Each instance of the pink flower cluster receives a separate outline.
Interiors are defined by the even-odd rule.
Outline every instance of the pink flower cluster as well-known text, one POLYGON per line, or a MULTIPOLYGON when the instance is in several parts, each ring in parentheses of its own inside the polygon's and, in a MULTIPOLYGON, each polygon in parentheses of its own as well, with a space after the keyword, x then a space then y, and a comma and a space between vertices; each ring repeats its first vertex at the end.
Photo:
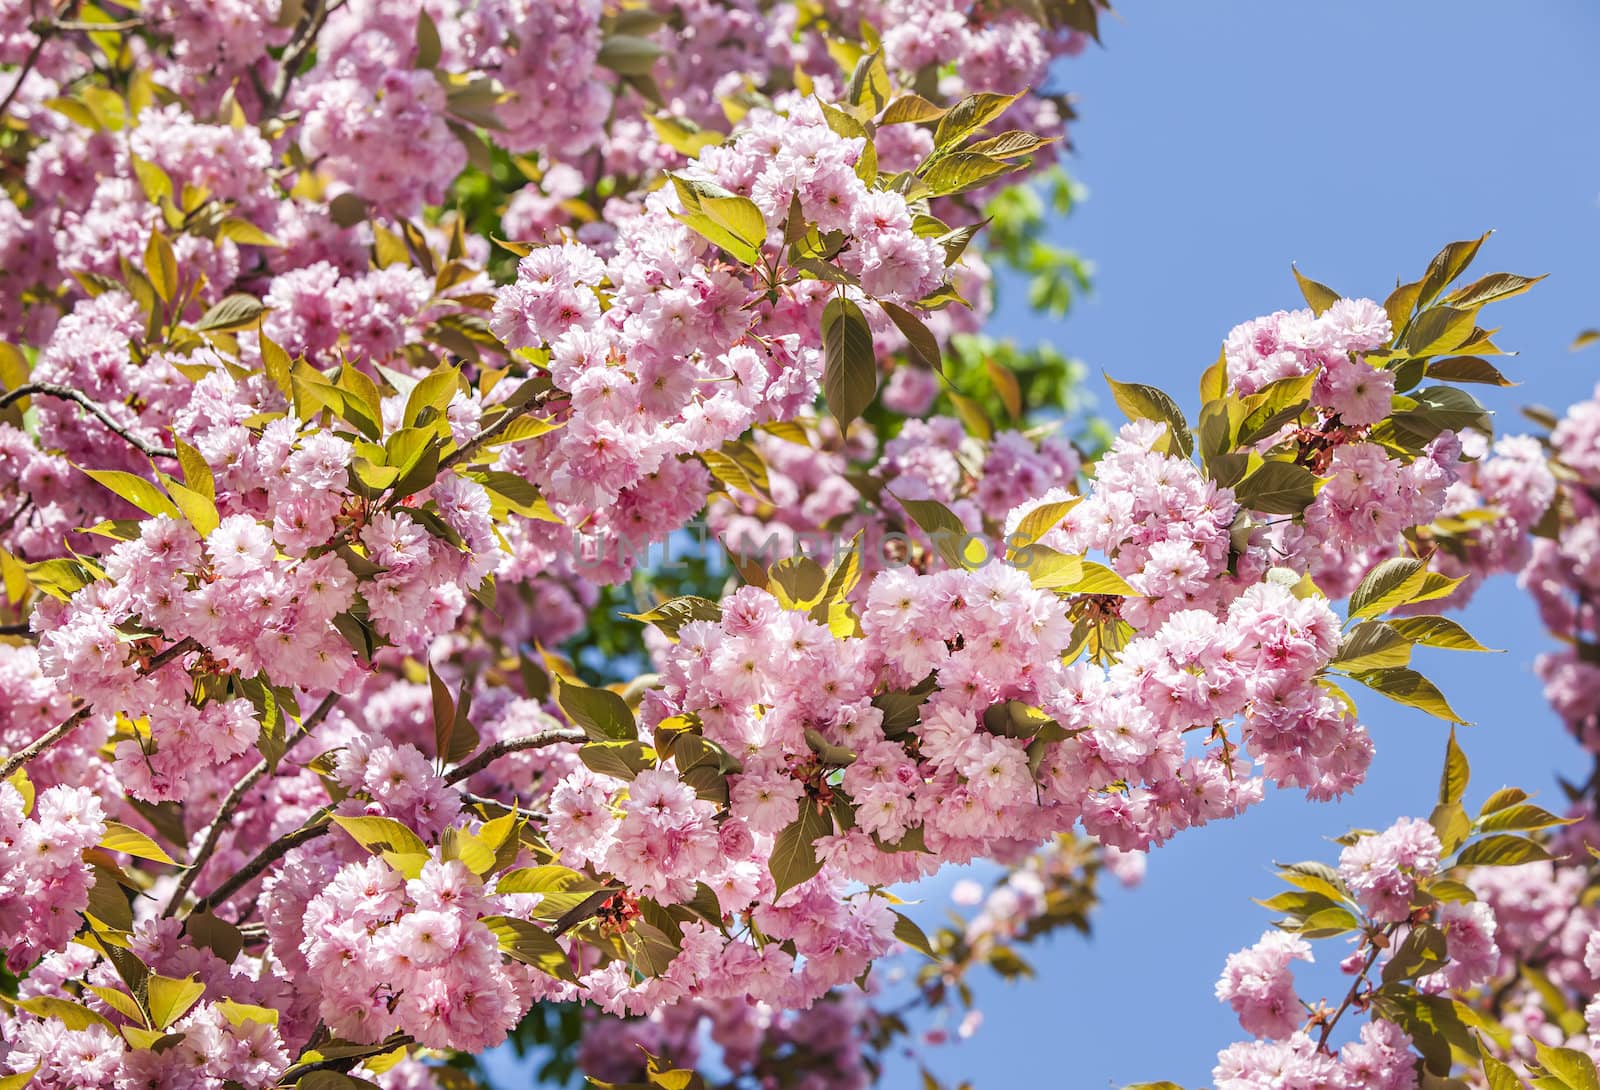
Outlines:
POLYGON ((1220 1054, 1212 1074, 1217 1090, 1412 1090, 1416 1085, 1415 1058, 1408 1035, 1391 1023, 1376 1020, 1362 1026, 1359 1040, 1348 1043, 1334 1055, 1324 1051, 1303 1031, 1281 1041, 1255 1041, 1231 1045, 1220 1054))
POLYGON ((79 928, 94 876, 81 853, 98 845, 106 829, 101 801, 90 788, 57 785, 38 794, 31 818, 29 801, 12 782, 0 782, 0 945, 6 949, 6 966, 19 972, 45 952, 64 948, 79 928))
POLYGON ((1299 936, 1279 931, 1269 931, 1252 947, 1229 955, 1222 975, 1216 985, 1216 998, 1231 1005, 1245 1031, 1257 1037, 1283 1039, 1291 1037, 1305 1021, 1305 1014, 1296 991, 1290 966, 1294 960, 1315 961, 1309 943, 1299 936))
POLYGON ((1339 299, 1318 316, 1308 309, 1283 311, 1236 326, 1226 337, 1224 348, 1230 385, 1240 396, 1253 394, 1274 381, 1316 373, 1313 403, 1339 418, 1345 425, 1358 427, 1374 424, 1388 415, 1395 384, 1393 374, 1364 362, 1363 354, 1386 346, 1391 336, 1391 322, 1382 307, 1367 299, 1339 299))
MULTIPOLYGON (((512 348, 548 348, 553 382, 566 396, 565 427, 506 456, 508 469, 550 483, 544 494, 567 520, 598 541, 600 560, 591 573, 595 579, 628 571, 621 544, 659 540, 701 507, 707 486, 703 471, 680 456, 717 448, 758 424, 791 418, 814 399, 820 378, 819 320, 831 286, 805 280, 783 287, 776 300, 675 218, 684 211, 676 194, 666 189, 647 198, 641 211, 619 222, 617 237, 603 247, 609 257, 577 241, 540 249, 521 260, 517 282, 500 290, 492 328, 512 348)), ((770 233, 797 199, 805 219, 825 231, 846 230, 853 242, 840 259, 870 297, 913 302, 944 281, 944 254, 938 245, 913 233, 906 200, 896 193, 870 190, 854 171, 863 141, 833 133, 814 100, 794 101, 787 116, 754 110, 729 145, 704 150, 687 174, 697 186, 754 200, 770 233)))
POLYGON ((1420 819, 1402 818, 1381 833, 1362 836, 1342 851, 1338 871, 1362 907, 1376 921, 1390 923, 1404 920, 1411 912, 1411 899, 1418 881, 1432 875, 1438 867, 1441 855, 1440 841, 1432 826, 1420 819))
POLYGON ((320 990, 320 1015, 336 1033, 349 1040, 375 1043, 395 1032, 405 1032, 424 1045, 478 1051, 500 1043, 521 1017, 531 999, 524 974, 502 960, 497 936, 480 920, 499 908, 478 879, 461 862, 430 860, 415 879, 406 880, 383 861, 376 859, 343 867, 305 907, 302 955, 320 990))

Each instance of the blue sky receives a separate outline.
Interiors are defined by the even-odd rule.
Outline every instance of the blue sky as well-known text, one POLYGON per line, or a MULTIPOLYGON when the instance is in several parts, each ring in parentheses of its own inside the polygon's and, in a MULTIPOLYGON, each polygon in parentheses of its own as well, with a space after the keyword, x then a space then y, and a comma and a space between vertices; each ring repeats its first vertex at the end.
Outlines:
MULTIPOLYGON (((1600 348, 1572 355, 1571 337, 1600 320, 1600 143, 1569 122, 1600 105, 1600 5, 1570 0, 1509 5, 1497 0, 1223 0, 1208 2, 1130 3, 1103 27, 1105 44, 1062 67, 1062 84, 1080 97, 1071 169, 1091 198, 1050 236, 1096 262, 1096 293, 1062 322, 1041 322, 1018 307, 1003 309, 995 330, 1026 341, 1045 340, 1118 378, 1162 385, 1193 411, 1197 379, 1232 324, 1300 302, 1289 264, 1347 294, 1383 297, 1399 275, 1413 280, 1443 243, 1496 229, 1480 257, 1481 270, 1552 275, 1529 295, 1494 307, 1501 345, 1521 353, 1503 367, 1521 386, 1484 395, 1503 431, 1519 430, 1521 404, 1561 406, 1590 394, 1600 373, 1600 348)), ((1141 889, 1109 892, 1090 939, 1062 938, 1034 952, 1039 978, 1011 986, 988 978, 977 989, 987 1019, 975 1038, 929 1057, 947 1083, 970 1078, 979 1090, 1025 1085, 1094 1090, 1152 1078, 1204 1086, 1216 1051, 1240 1033, 1211 990, 1226 954, 1258 938, 1270 916, 1249 900, 1276 892, 1270 862, 1335 856, 1325 837, 1431 809, 1447 733, 1439 721, 1365 695, 1361 705, 1379 752, 1368 782, 1344 802, 1317 806, 1277 793, 1244 818, 1186 834, 1155 854, 1141 889)), ((1530 663, 1545 642, 1531 606, 1504 580, 1484 590, 1462 620, 1502 656, 1419 654, 1418 662, 1473 724, 1460 737, 1475 770, 1469 805, 1509 782, 1555 795, 1554 770, 1585 764, 1545 705, 1530 663)), ((951 875, 922 890, 925 919, 943 916, 951 875)), ((915 1067, 893 1064, 883 1084, 892 1090, 917 1086, 915 1067)), ((1324 971, 1343 951, 1323 943, 1324 971)), ((508 1074, 502 1089, 528 1084, 508 1074)))

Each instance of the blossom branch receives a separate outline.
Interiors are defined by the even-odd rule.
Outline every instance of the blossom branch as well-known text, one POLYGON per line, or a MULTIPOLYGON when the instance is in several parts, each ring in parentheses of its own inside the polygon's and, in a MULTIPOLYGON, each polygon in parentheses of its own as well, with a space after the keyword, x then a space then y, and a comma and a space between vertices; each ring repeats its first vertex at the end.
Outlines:
MULTIPOLYGON (((1368 975, 1381 954, 1383 947, 1369 938, 1371 948, 1366 959, 1338 1008, 1324 1019, 1318 1041, 1318 1051, 1325 1049, 1334 1028, 1340 1018, 1353 1004, 1368 975)), ((1394 927, 1385 930, 1385 935, 1392 935, 1394 927)))
POLYGON ((327 833, 332 826, 327 820, 327 810, 322 810, 308 823, 268 845, 249 862, 206 896, 200 899, 187 915, 206 911, 230 897, 263 873, 269 867, 296 847, 327 833))
POLYGON ((60 724, 11 756, 0 768, 0 780, 5 780, 26 764, 40 755, 68 735, 92 713, 92 707, 85 704, 60 724))
POLYGON ((542 732, 534 735, 504 740, 491 745, 470 761, 457 767, 445 776, 445 781, 448 785, 460 782, 481 771, 500 758, 517 752, 564 743, 581 743, 588 738, 581 730, 569 729, 559 729, 542 732))
POLYGON ((283 55, 279 70, 270 94, 263 103, 262 112, 267 115, 275 112, 286 98, 301 65, 314 47, 329 15, 342 5, 342 1, 331 5, 325 0, 312 0, 300 17, 289 46, 283 55))
MULTIPOLYGON (((7 779, 20 768, 40 755, 70 734, 81 722, 93 713, 92 706, 86 704, 78 709, 67 719, 7 759, 0 767, 0 780, 7 779)), ((139 672, 146 677, 182 654, 199 648, 199 644, 191 637, 186 637, 155 656, 139 672)))
POLYGON ((0 410, 23 398, 34 395, 43 395, 74 402, 91 414, 109 430, 141 453, 151 458, 161 457, 176 460, 176 452, 169 448, 153 446, 142 441, 114 420, 103 407, 93 401, 79 391, 70 387, 47 383, 28 383, 0 396, 0 410))
MULTIPOLYGON (((58 28, 57 24, 49 22, 32 27, 38 37, 19 69, 15 81, 3 100, 0 100, 0 118, 3 118, 29 76, 37 64, 47 43, 52 35, 58 28)), ((75 12, 78 0, 74 1, 63 13, 64 18, 70 18, 75 12)))
POLYGON ((441 472, 468 461, 485 445, 507 430, 514 421, 540 407, 543 403, 542 398, 535 396, 506 412, 441 461, 439 467, 441 472))
MULTIPOLYGON (((188 894, 204 865, 213 855, 225 827, 249 790, 272 770, 268 762, 264 759, 238 781, 220 805, 217 814, 207 828, 200 847, 193 857, 189 868, 182 873, 173 894, 162 913, 163 917, 172 917, 188 894)), ((303 722, 299 731, 285 743, 284 756, 313 731, 329 714, 340 698, 338 693, 329 693, 303 722)))

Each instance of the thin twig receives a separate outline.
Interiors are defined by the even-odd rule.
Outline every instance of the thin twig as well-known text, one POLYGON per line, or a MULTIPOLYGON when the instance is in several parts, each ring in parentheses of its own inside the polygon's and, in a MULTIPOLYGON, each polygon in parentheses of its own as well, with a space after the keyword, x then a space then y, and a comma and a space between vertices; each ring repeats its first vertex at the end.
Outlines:
POLYGON ((511 423, 542 405, 542 401, 537 397, 532 397, 523 404, 506 412, 441 461, 439 465, 440 471, 447 470, 470 459, 481 448, 509 428, 511 423))
POLYGON ((300 66, 313 48, 326 20, 333 9, 325 0, 312 0, 303 13, 295 29, 290 43, 282 57, 279 70, 269 97, 262 103, 262 116, 272 116, 287 96, 300 66))
POLYGON ((10 530, 23 515, 33 508, 34 504, 32 496, 25 497, 18 508, 0 524, 0 533, 4 533, 10 530))
POLYGON ((0 781, 6 780, 21 767, 41 754, 71 733, 76 727, 92 713, 92 707, 85 705, 77 710, 67 719, 10 757, 0 768, 0 781))
POLYGON ((1360 988, 1380 955, 1382 948, 1374 942, 1370 953, 1340 1005, 1323 1024, 1318 1044, 1319 1051, 1325 1048, 1328 1040, 1338 1020, 1354 1001, 1360 988))
POLYGON ((154 672, 184 654, 194 651, 201 650, 201 644, 193 637, 185 637, 153 657, 147 666, 141 669, 141 673, 147 675, 154 672))
MULTIPOLYGON (((71 733, 93 710, 92 706, 84 705, 73 712, 70 717, 7 759, 0 767, 0 780, 6 780, 18 769, 41 754, 71 733)), ((199 648, 199 644, 191 637, 186 637, 151 659, 149 663, 140 669, 140 675, 147 676, 182 654, 199 648)))
MULTIPOLYGON (((206 830, 200 847, 191 860, 189 868, 182 873, 177 885, 162 914, 163 918, 173 916, 198 877, 205 864, 212 856, 227 824, 249 790, 271 771, 272 766, 264 759, 236 783, 219 807, 216 815, 206 830)), ((331 692, 304 721, 294 737, 287 740, 280 760, 323 721, 340 699, 339 694, 331 692)))
POLYGON ((0 635, 10 636, 11 635, 28 635, 31 631, 30 625, 27 621, 0 625, 0 635))
POLYGON ((44 31, 40 31, 36 42, 27 55, 10 90, 0 104, 0 118, 3 118, 37 63, 49 38, 49 34, 44 31))
POLYGON ((463 791, 460 795, 461 800, 468 804, 488 808, 494 808, 515 814, 531 821, 547 821, 548 815, 540 812, 531 810, 512 803, 508 803, 463 791))
POLYGON ((34 395, 44 395, 74 402, 94 416, 109 430, 149 458, 163 457, 176 460, 176 452, 168 448, 152 446, 137 438, 111 418, 105 409, 77 390, 69 387, 46 383, 28 383, 0 396, 0 410, 23 398, 34 395))
POLYGON ((471 760, 459 766, 444 777, 447 784, 455 784, 481 771, 500 758, 517 752, 564 743, 581 743, 588 738, 581 730, 556 729, 529 736, 504 740, 491 745, 471 760))
POLYGON ((269 844, 247 864, 198 902, 188 915, 205 911, 228 899, 294 848, 327 833, 332 826, 326 819, 327 811, 323 810, 313 817, 314 824, 307 824, 269 844))
POLYGON ((51 24, 52 29, 58 32, 84 32, 88 33, 117 32, 142 28, 146 25, 146 20, 139 18, 129 18, 118 21, 98 22, 67 21, 58 20, 51 24))

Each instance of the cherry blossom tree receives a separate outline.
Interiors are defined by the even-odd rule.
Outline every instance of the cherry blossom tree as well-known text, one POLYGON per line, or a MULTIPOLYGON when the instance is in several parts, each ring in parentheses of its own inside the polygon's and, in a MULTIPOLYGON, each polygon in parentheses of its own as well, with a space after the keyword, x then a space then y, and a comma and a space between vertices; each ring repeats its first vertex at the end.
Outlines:
MULTIPOLYGON (((1481 310, 1536 280, 1470 270, 1484 239, 1453 243, 1393 292, 1346 296, 1296 274, 1308 307, 1238 324, 1201 380, 1198 418, 1156 387, 1111 379, 1118 429, 1070 420, 1075 364, 984 336, 998 264, 1031 277, 1031 303, 1058 314, 1084 286, 1084 266, 1034 239, 1047 208, 1073 199, 1058 161, 1072 114, 1051 73, 1098 34, 1099 0, 2 0, 0 351, 0 1088, 471 1086, 477 1057, 509 1041, 601 1086, 867 1086, 890 1050, 972 1028, 971 972, 1025 973, 1028 941, 1088 921, 1103 876, 1135 883, 1148 852, 1283 788, 1328 801, 1361 783, 1374 751, 1352 691, 1460 721, 1412 652, 1485 650, 1446 611, 1494 573, 1517 572, 1566 650, 1540 660, 1552 702, 1585 743, 1596 726, 1600 407, 1581 404, 1539 438, 1500 438, 1464 384, 1504 382, 1481 310), (1003 865, 995 888, 957 887, 969 915, 931 935, 896 908, 905 885, 975 859, 1003 865)), ((1467 811, 1468 760, 1452 733, 1432 813, 1346 836, 1339 859, 1284 867, 1276 930, 1224 962, 1217 990, 1251 1037, 1219 1053, 1216 1088, 1595 1087, 1591 778, 1557 814, 1510 787, 1467 811), (1293 970, 1328 939, 1347 945, 1348 995, 1303 1002, 1293 970)))

